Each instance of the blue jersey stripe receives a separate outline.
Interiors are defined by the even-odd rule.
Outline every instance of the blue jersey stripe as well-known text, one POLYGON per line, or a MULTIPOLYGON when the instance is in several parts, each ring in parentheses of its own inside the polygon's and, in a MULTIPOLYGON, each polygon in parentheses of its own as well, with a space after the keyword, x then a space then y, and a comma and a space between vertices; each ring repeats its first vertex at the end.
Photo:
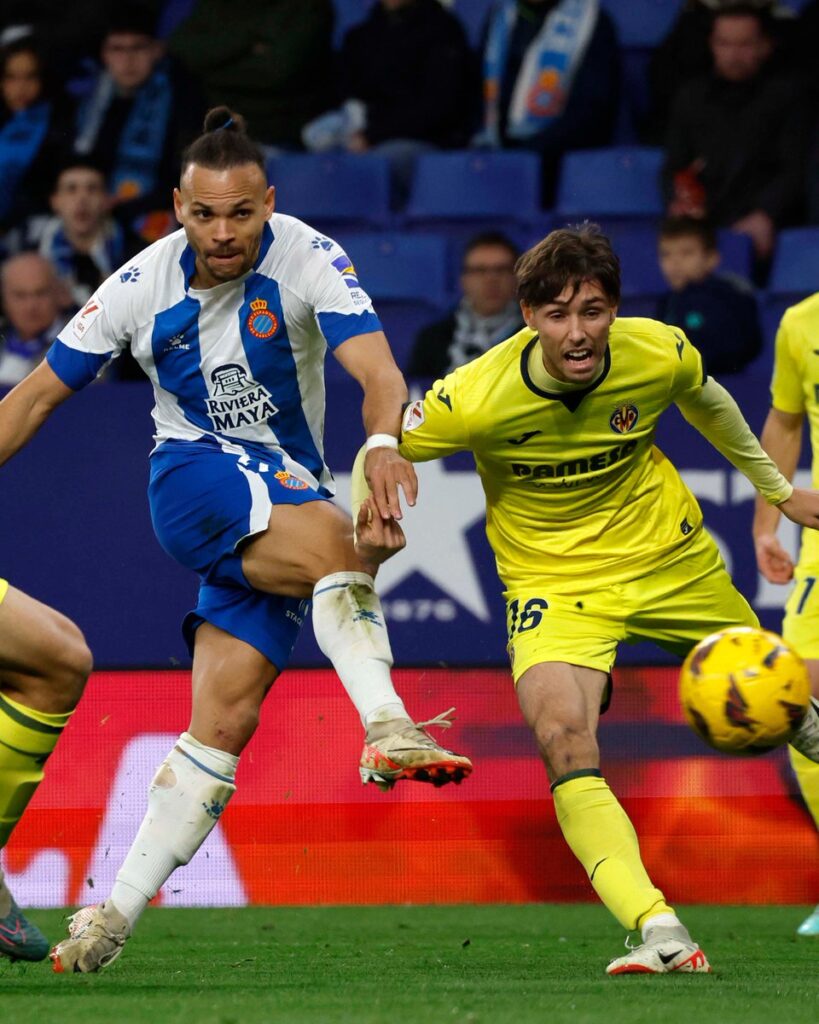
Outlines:
POLYGON ((245 283, 245 300, 239 311, 239 328, 246 357, 251 374, 256 381, 265 381, 277 412, 267 419, 285 452, 319 479, 324 468, 324 464, 310 432, 304 413, 293 354, 284 318, 279 287, 276 281, 261 274, 253 273, 245 283))
POLYGON ((331 312, 319 312, 318 317, 319 325, 329 347, 332 351, 345 341, 362 334, 379 331, 383 329, 380 321, 376 314, 370 311, 366 311, 358 314, 350 314, 331 312))
POLYGON ((111 352, 101 354, 79 351, 68 346, 58 338, 53 342, 46 355, 49 366, 65 385, 75 391, 80 390, 95 379, 104 365, 113 357, 111 352))
POLYGON ((208 391, 200 368, 201 358, 198 321, 201 303, 187 295, 182 301, 155 316, 152 334, 152 354, 160 386, 175 397, 180 408, 187 420, 203 432, 210 433, 214 430, 207 411, 208 391))

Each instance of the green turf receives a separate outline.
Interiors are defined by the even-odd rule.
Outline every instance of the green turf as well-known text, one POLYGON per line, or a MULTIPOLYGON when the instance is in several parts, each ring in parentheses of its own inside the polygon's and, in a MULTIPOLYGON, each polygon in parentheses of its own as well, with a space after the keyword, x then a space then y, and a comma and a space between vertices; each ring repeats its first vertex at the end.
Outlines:
MULTIPOLYGON (((623 934, 602 908, 592 905, 529 905, 521 906, 258 908, 235 910, 149 910, 119 961, 101 975, 54 975, 47 964, 0 963, 1 1020, 23 1024, 131 1024, 253 1024, 257 1022, 381 1024, 525 1024, 592 1024, 709 1024, 802 1023, 819 1021, 819 939, 796 939, 794 928, 808 908, 686 908, 684 919, 714 964, 714 975, 607 978, 604 964, 621 952, 623 934)), ((40 911, 30 914, 52 938, 61 934, 61 913, 40 911)))

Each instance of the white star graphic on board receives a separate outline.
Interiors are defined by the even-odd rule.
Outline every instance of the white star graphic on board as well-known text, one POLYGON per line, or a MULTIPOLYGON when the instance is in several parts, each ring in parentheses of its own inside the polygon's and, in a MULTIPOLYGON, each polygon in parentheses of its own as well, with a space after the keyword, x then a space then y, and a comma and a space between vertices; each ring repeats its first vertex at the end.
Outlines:
MULTIPOLYGON (((383 597, 414 572, 419 572, 482 621, 490 621, 490 615, 466 538, 466 530, 485 518, 485 498, 478 474, 466 471, 447 471, 439 460, 415 465, 419 481, 419 498, 415 508, 407 509, 404 504, 404 517, 401 524, 407 539, 407 548, 383 564, 379 570, 377 580, 378 593, 383 597)), ((349 512, 351 508, 350 493, 350 474, 337 474, 337 501, 349 512)))

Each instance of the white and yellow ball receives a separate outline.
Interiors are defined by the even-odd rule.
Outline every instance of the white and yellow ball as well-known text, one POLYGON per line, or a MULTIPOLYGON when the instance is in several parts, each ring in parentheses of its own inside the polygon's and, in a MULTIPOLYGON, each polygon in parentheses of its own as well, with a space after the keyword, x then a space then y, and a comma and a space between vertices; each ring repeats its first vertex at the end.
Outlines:
POLYGON ((709 745, 721 751, 736 755, 753 755, 766 752, 790 741, 800 725, 809 706, 810 682, 806 666, 797 653, 778 635, 760 628, 734 627, 714 633, 698 643, 687 656, 680 673, 680 698, 685 718, 696 733, 709 745))

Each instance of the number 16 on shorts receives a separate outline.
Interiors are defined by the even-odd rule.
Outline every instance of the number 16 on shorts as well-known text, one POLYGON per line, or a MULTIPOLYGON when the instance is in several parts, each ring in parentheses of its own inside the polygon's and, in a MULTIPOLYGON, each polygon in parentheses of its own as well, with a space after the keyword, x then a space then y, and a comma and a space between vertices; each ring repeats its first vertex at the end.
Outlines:
POLYGON ((540 624, 545 610, 549 607, 548 603, 545 599, 538 597, 533 597, 522 601, 517 597, 507 604, 507 631, 510 642, 518 634, 524 633, 537 628, 540 624))

